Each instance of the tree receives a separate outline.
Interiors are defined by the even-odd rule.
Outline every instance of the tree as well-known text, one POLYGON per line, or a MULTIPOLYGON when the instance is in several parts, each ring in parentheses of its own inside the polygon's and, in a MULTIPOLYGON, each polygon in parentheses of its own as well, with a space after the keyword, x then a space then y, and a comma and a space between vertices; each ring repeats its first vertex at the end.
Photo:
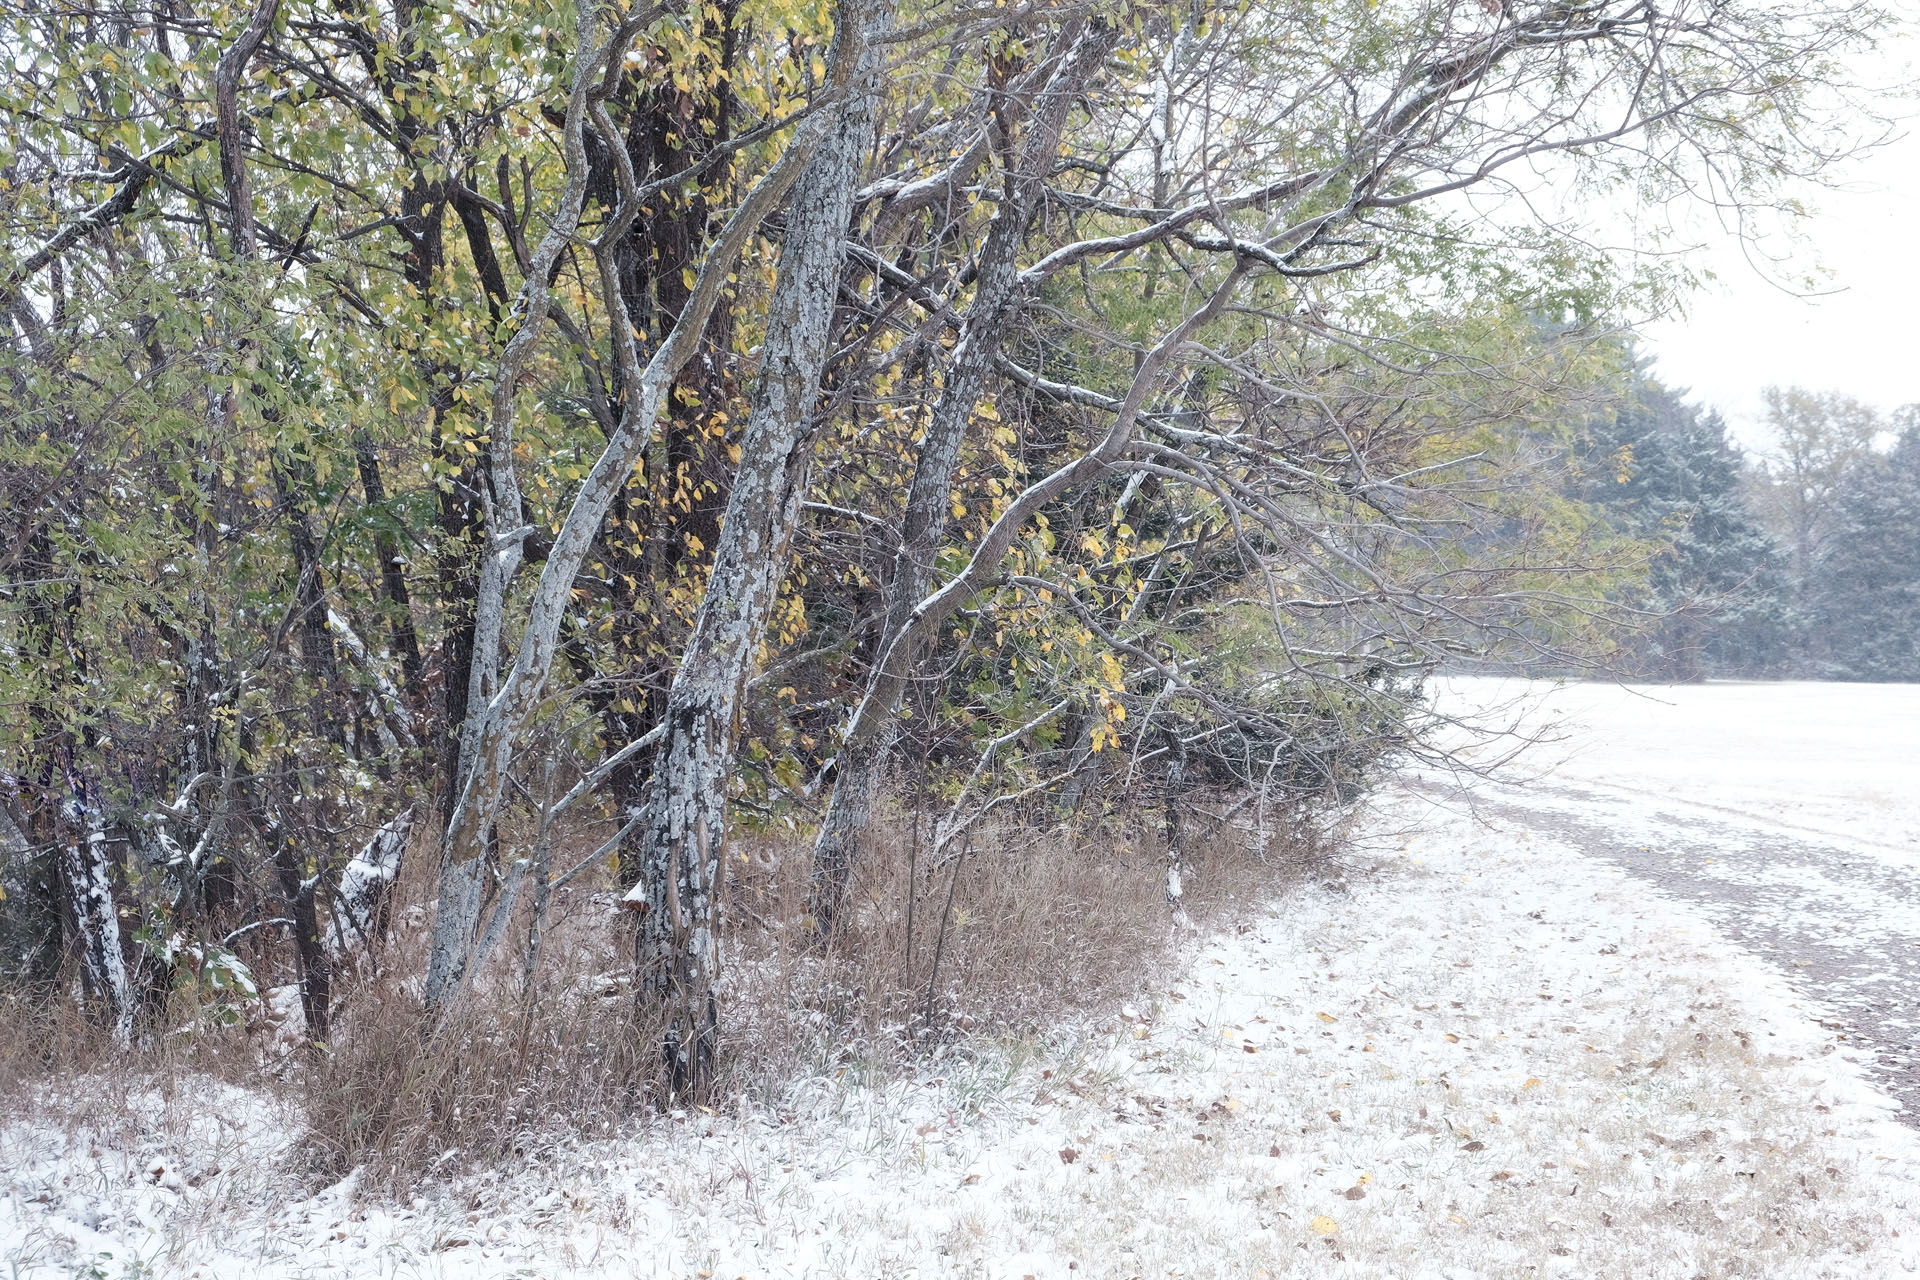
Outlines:
POLYGON ((1562 491, 1541 433, 1614 373, 1613 317, 1664 297, 1672 280, 1611 261, 1550 226, 1484 223, 1456 201, 1534 167, 1657 200, 1705 185, 1743 208, 1786 202, 1854 127, 1830 63, 1879 21, 1858 6, 1370 3, 1131 7, 740 3, 238 3, 186 11, 15 0, 1 93, 0 308, 6 319, 0 626, 0 771, 28 904, 22 969, 76 973, 101 1024, 131 1040, 165 1021, 195 953, 299 979, 310 1035, 332 1033, 331 944, 376 919, 412 814, 438 814, 439 895, 423 992, 430 1052, 455 1059, 499 938, 524 921, 529 974, 550 890, 617 851, 644 1000, 666 1016, 669 1083, 697 1096, 713 1079, 732 811, 819 829, 814 919, 836 928, 878 788, 910 756, 941 857, 992 814, 1067 822, 1153 779, 1177 842, 1183 786, 1231 788, 1262 824, 1337 809, 1390 753, 1426 750, 1418 686, 1440 662, 1487 655, 1586 662, 1631 563, 1562 491), (549 838, 561 814, 608 840, 554 876, 549 838))
MULTIPOLYGON (((1003 304, 994 294, 996 255, 1010 254, 1007 212, 1023 210, 1017 162, 979 255, 975 311, 962 314, 930 275, 889 278, 954 339, 920 451, 858 703, 839 735, 832 795, 815 850, 814 915, 830 927, 855 861, 866 813, 924 651, 996 579, 1032 523, 1120 478, 1204 489, 1219 501, 1250 580, 1284 563, 1326 593, 1310 607, 1355 618, 1356 647, 1332 650, 1362 670, 1380 659, 1376 646, 1403 646, 1405 669, 1419 669, 1451 645, 1472 650, 1498 630, 1474 599, 1423 600, 1426 582, 1466 583, 1475 570, 1405 563, 1406 544, 1342 525, 1355 507, 1372 507, 1382 526, 1410 529, 1420 514, 1390 449, 1376 460, 1366 433, 1346 431, 1338 409, 1285 403, 1335 360, 1322 349, 1297 366, 1292 329, 1308 327, 1364 362, 1432 358, 1436 375, 1462 350, 1454 342, 1406 343, 1381 321, 1393 311, 1367 283, 1430 277, 1458 297, 1469 278, 1495 296, 1518 284, 1536 306, 1591 317, 1575 246, 1548 233, 1490 250, 1436 209, 1438 198, 1504 181, 1508 166, 1554 155, 1596 177, 1725 170, 1711 153, 1729 139, 1697 128, 1710 113, 1773 94, 1753 77, 1752 53, 1818 35, 1781 13, 1748 26, 1723 9, 1659 12, 1639 6, 1493 8, 1482 23, 1459 7, 1314 11, 1267 7, 1237 15, 1185 14, 1148 27, 1131 84, 1103 95, 1115 123, 1063 148, 1093 180, 1055 196, 1059 217, 1021 228, 1020 293, 1003 304), (1103 420, 1001 496, 943 584, 925 569, 949 508, 960 511, 951 475, 957 440, 977 414, 988 360, 1002 376, 1103 420), (1259 428, 1298 413, 1340 432, 1336 449, 1296 454, 1291 423, 1267 437, 1259 428), (1232 387, 1233 412, 1180 424, 1188 388, 1232 387), (1332 508, 1343 535, 1329 540, 1316 503, 1332 508), (1224 316, 1251 320, 1212 332, 1224 316)), ((928 176, 936 184, 962 181, 984 154, 966 146, 956 167, 928 176)), ((1748 135, 1776 166, 1798 143, 1748 135)), ((1274 630, 1285 635, 1288 610, 1269 584, 1274 630)), ((923 250, 887 242, 874 250, 876 263, 923 250)), ((1297 666, 1301 679, 1350 680, 1350 674, 1297 666)))
POLYGON ((1717 413, 1705 411, 1637 371, 1623 404, 1591 421, 1580 433, 1574 473, 1574 493, 1601 508, 1618 528, 1653 548, 1639 605, 1656 616, 1634 641, 1633 674, 1676 680, 1700 680, 1711 672, 1761 672, 1777 666, 1783 655, 1782 589, 1774 545, 1747 508, 1741 486, 1741 458, 1717 413))
POLYGON ((1764 392, 1767 428, 1775 443, 1755 471, 1755 504, 1790 553, 1791 582, 1798 601, 1804 606, 1812 588, 1812 576, 1842 515, 1835 498, 1849 471, 1872 451, 1874 441, 1885 427, 1876 410, 1838 392, 1816 392, 1796 387, 1767 387, 1764 392))
POLYGON ((1852 680, 1920 680, 1920 428, 1911 405, 1895 419, 1904 425, 1891 452, 1859 460, 1835 489, 1833 526, 1810 586, 1812 632, 1819 638, 1818 667, 1823 675, 1852 680))

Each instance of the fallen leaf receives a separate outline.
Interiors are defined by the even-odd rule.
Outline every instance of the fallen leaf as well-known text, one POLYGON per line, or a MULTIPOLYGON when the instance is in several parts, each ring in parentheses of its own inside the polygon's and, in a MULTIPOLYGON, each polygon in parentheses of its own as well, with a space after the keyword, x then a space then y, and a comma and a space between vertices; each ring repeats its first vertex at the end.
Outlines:
POLYGON ((1064 1164, 1072 1164, 1077 1160, 1079 1152, 1070 1147, 1059 1150, 1059 1157, 1064 1164))
POLYGON ((1459 1043, 1460 1038, 1457 1034, 1451 1033, 1447 1033, 1444 1038, 1451 1043, 1459 1043))
POLYGON ((1280 1157, 1282 1153, 1277 1144, 1270 1145, 1269 1157, 1280 1157))
POLYGON ((1319 1215, 1310 1220, 1309 1229, 1316 1234, 1323 1236, 1330 1236, 1336 1233, 1338 1229, 1337 1223, 1331 1218, 1325 1215, 1319 1215))
POLYGON ((1529 1090, 1540 1086, 1542 1082, 1536 1078, 1529 1078, 1523 1083, 1522 1090, 1529 1090))
POLYGON ((1332 1023, 1337 1022, 1337 1018, 1323 1011, 1317 1013, 1317 1017, 1322 1021, 1328 1023, 1332 1023))
POLYGON ((1484 1142, 1477 1140, 1466 1143, 1463 1149, 1470 1152, 1475 1152, 1484 1150, 1486 1145, 1484 1142))
POLYGON ((1356 1201, 1364 1199, 1367 1193, 1362 1187, 1356 1185, 1350 1188, 1343 1193, 1344 1197, 1350 1201, 1356 1201))
POLYGON ((1341 1123, 1342 1114, 1340 1110, 1336 1109, 1327 1112, 1329 1119, 1336 1123, 1341 1123))
POLYGON ((1496 1181, 1503 1181, 1508 1180, 1514 1175, 1509 1171, 1501 1171, 1491 1175, 1491 1180, 1496 1181))

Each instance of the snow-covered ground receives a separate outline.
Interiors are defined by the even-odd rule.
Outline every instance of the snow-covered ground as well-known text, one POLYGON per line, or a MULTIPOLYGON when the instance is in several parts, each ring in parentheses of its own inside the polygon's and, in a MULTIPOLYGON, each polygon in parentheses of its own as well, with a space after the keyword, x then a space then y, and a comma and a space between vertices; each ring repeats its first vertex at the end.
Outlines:
MULTIPOLYGON (((262 1277, 1021 1277, 1322 1276, 1447 1280, 1517 1277, 1890 1277, 1920 1272, 1920 1135, 1901 1125, 1844 1040, 1783 977, 1719 933, 1699 906, 1673 900, 1615 863, 1418 778, 1377 802, 1359 848, 1322 882, 1204 942, 1138 1006, 1093 1012, 1046 1043, 1010 1045, 929 1065, 922 1078, 874 1087, 847 1080, 796 1080, 784 1104, 744 1114, 665 1116, 632 1141, 589 1143, 489 1177, 468 1178, 400 1208, 340 1186, 311 1196, 274 1180, 272 1156, 293 1136, 286 1115, 226 1088, 134 1100, 116 1115, 49 1124, 0 1119, 0 1265, 19 1275, 262 1277)), ((1717 781, 1694 791, 1707 804, 1731 798, 1717 781)))
MULTIPOLYGON (((1878 1079, 1905 1105, 1908 1123, 1920 1124, 1920 685, 1762 684, 1734 683, 1672 687, 1554 686, 1495 680, 1454 680, 1442 686, 1439 707, 1519 723, 1525 732, 1547 738, 1494 781, 1480 780, 1466 790, 1482 815, 1569 842, 1585 855, 1613 862, 1671 898, 1685 902, 1821 1005, 1822 1020, 1868 1061, 1878 1079)), ((1501 743, 1480 746, 1482 760, 1499 754, 1501 743)))
POLYGON ((1728 681, 1676 686, 1536 682, 1481 678, 1440 681, 1438 703, 1450 711, 1519 724, 1547 739, 1523 757, 1512 775, 1610 792, 1715 818, 1848 842, 1920 866, 1920 684, 1765 683, 1728 681))

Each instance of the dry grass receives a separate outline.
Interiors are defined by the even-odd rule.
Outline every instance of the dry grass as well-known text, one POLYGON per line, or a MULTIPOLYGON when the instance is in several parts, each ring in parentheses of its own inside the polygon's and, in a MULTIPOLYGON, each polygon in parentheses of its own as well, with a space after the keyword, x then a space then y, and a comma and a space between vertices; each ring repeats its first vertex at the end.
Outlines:
MULTIPOLYGON (((308 1132, 297 1150, 304 1180, 322 1183, 362 1168, 361 1185, 402 1193, 422 1180, 524 1158, 540 1149, 623 1132, 663 1104, 657 1026, 630 988, 631 918, 613 909, 611 880, 578 883, 556 896, 543 932, 542 966, 529 988, 520 974, 528 905, 475 983, 475 995, 454 1023, 425 1038, 419 998, 434 884, 431 841, 418 836, 395 894, 391 932, 374 964, 337 978, 333 1042, 323 1050, 302 1044, 294 1002, 262 1000, 243 1028, 210 1029, 176 1006, 169 1029, 130 1054, 80 1017, 71 1001, 13 992, 2 996, 20 1010, 0 1031, 0 1084, 10 1096, 60 1097, 66 1111, 93 1095, 105 1106, 137 1084, 164 1102, 186 1075, 272 1086, 304 1108, 308 1132)), ((949 858, 929 856, 926 821, 895 804, 875 823, 840 931, 828 946, 816 941, 803 915, 811 842, 793 833, 740 832, 734 843, 722 1016, 723 1092, 742 1099, 777 1097, 800 1078, 847 1073, 881 1080, 931 1051, 966 1053, 979 1042, 1042 1038, 1063 1016, 1132 996, 1180 944, 1164 894, 1165 855, 1156 813, 1084 822, 1078 829, 1009 820, 981 828, 949 858)), ((1242 830, 1194 817, 1183 908, 1201 930, 1235 907, 1257 907, 1316 865, 1321 845, 1301 836, 1258 843, 1242 830)), ((252 958, 263 985, 291 982, 291 956, 268 950, 252 958)), ((603 836, 582 829, 571 842, 590 849, 603 836)))
MULTIPOLYGON (((490 1000, 462 1032, 463 1067, 410 1077, 418 1024, 398 981, 386 1008, 355 986, 332 1060, 290 1072, 310 1124, 359 1084, 403 1101, 361 1125, 362 1190, 431 1173, 434 1187, 398 1205, 342 1187, 295 1202, 256 1172, 286 1163, 268 1116, 239 1136, 193 1133, 81 1132, 16 1180, 16 1255, 80 1275, 89 1250, 142 1248, 154 1274, 299 1277, 383 1274, 598 1276, 637 1265, 674 1275, 1185 1275, 1659 1277, 1874 1277, 1903 1273, 1919 1183, 1911 1147, 1782 983, 1632 882, 1553 845, 1485 832, 1459 814, 1380 845, 1276 907, 1263 891, 1315 864, 1273 852, 1264 866, 1216 835, 1190 901, 1214 937, 1171 964, 1152 832, 1057 844, 1015 828, 980 841, 955 897, 982 913, 962 929, 958 965, 931 1024, 897 1030, 924 998, 924 970, 902 984, 904 924, 886 851, 875 850, 852 933, 829 956, 786 945, 798 846, 748 844, 730 989, 732 1087, 741 1094, 786 1081, 772 1105, 651 1115, 644 1067, 591 1074, 630 999, 567 988, 563 974, 617 961, 624 935, 608 902, 583 891, 562 912, 555 968, 528 1016, 582 1029, 579 1043, 514 1045, 518 999, 490 1000), (188 1191, 151 1184, 157 1161, 182 1172, 188 1191), (1073 1006, 1127 995, 1141 993, 1093 1018, 1073 1006), (621 1130, 616 1141, 586 1141, 604 1120, 621 1130)), ((388 972, 409 973, 416 927, 402 918, 388 972)), ((198 1110, 249 1107, 245 1090, 208 1089, 198 1110)), ((512 995, 512 965, 498 963, 487 990, 512 995)), ((946 889, 928 873, 916 911, 946 889)))
MULTIPOLYGON (((1078 829, 1006 821, 985 827, 945 858, 930 857, 926 820, 895 805, 872 826, 842 928, 826 950, 810 944, 803 911, 810 852, 805 842, 767 837, 745 841, 750 873, 735 886, 737 927, 730 966, 733 995, 729 1055, 740 1088, 776 1084, 791 1073, 795 1057, 822 1074, 849 1068, 879 1071, 933 1045, 1038 1036, 1065 1014, 1129 997, 1181 943, 1165 895, 1165 851, 1155 814, 1107 819, 1078 829)), ((1258 844, 1238 829, 1211 822, 1190 837, 1182 907, 1202 932, 1235 907, 1254 906, 1292 885, 1322 859, 1323 844, 1296 834, 1258 844)))

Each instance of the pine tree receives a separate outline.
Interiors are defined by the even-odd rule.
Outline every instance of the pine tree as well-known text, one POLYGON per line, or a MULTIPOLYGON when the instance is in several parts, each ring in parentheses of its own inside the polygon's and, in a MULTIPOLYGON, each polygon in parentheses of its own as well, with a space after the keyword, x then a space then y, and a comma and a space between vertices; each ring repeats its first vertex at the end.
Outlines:
POLYGON ((1908 423, 1889 456, 1871 456, 1855 465, 1837 491, 1836 526, 1832 540, 1814 575, 1810 629, 1820 675, 1852 680, 1920 680, 1920 420, 1920 412, 1910 406, 1904 413, 1908 423))
POLYGON ((1783 607, 1774 545, 1746 505, 1740 492, 1741 454, 1727 439, 1723 420, 1641 373, 1624 405, 1591 424, 1582 439, 1577 464, 1576 495, 1601 507, 1623 530, 1660 547, 1648 568, 1646 608, 1662 616, 1650 628, 1634 665, 1634 675, 1696 681, 1711 672, 1756 673, 1777 668, 1784 657, 1783 607))

